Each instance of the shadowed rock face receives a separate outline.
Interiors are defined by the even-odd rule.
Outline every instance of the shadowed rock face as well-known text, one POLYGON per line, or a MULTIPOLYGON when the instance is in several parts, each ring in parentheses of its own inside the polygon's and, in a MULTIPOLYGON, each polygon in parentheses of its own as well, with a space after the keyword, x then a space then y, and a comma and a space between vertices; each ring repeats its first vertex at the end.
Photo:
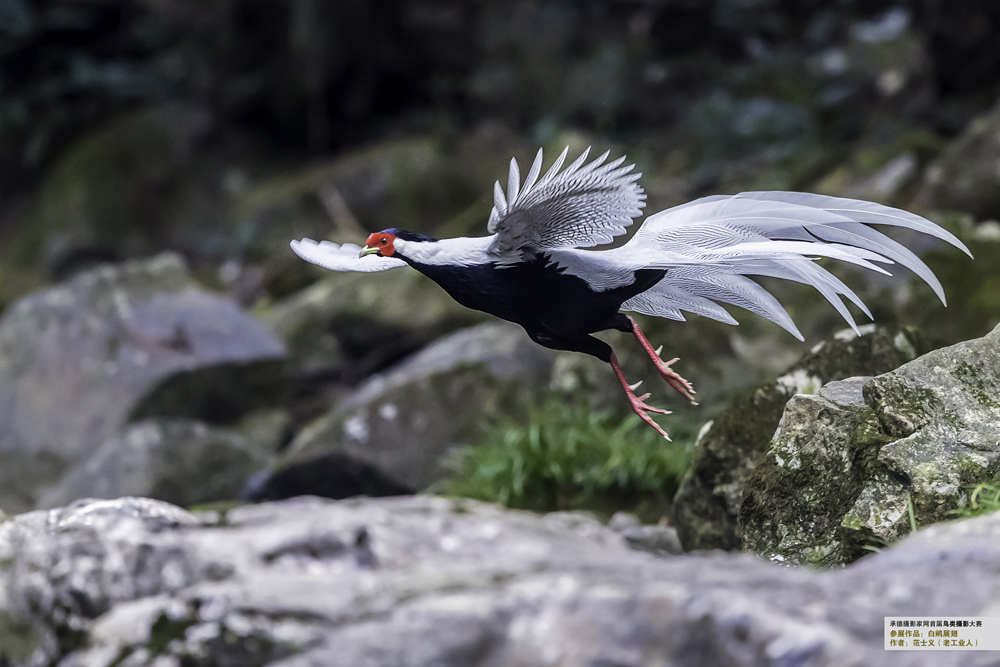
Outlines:
POLYGON ((92 455, 71 468, 61 480, 41 494, 38 506, 47 508, 62 506, 81 498, 117 498, 123 496, 147 496, 186 507, 237 498, 248 478, 267 462, 273 451, 272 443, 258 443, 234 431, 187 419, 160 418, 130 424, 121 435, 102 443, 92 455))
MULTIPOLYGON (((325 471, 331 479, 345 475, 345 456, 365 468, 376 468, 391 488, 420 490, 443 477, 442 458, 456 447, 476 442, 484 425, 501 414, 523 414, 545 394, 551 377, 553 354, 531 342, 520 327, 505 323, 493 323, 465 329, 440 339, 383 374, 374 375, 322 417, 303 429, 275 464, 272 479, 253 491, 256 497, 271 498, 302 494, 326 494, 325 488, 315 485, 325 471), (301 475, 303 468, 313 468, 314 475, 301 475), (288 486, 293 477, 302 484, 288 486)), ((358 484, 368 484, 358 477, 358 484)))
POLYGON ((1000 175, 997 171, 997 161, 1000 157, 1000 104, 991 110, 971 120, 961 134, 947 146, 941 154, 928 168, 917 195, 917 204, 928 208, 966 211, 981 219, 996 218, 1000 213, 1000 175))
POLYGON ((738 398, 710 424, 699 439, 692 468, 684 480, 674 500, 674 522, 685 549, 740 549, 742 542, 738 515, 744 492, 744 486, 759 458, 767 450, 789 398, 797 394, 815 394, 824 383, 862 374, 872 374, 889 371, 912 359, 927 349, 927 343, 918 332, 887 327, 865 327, 863 336, 855 337, 849 330, 833 336, 787 370, 785 374, 746 397, 738 398))
POLYGON ((29 296, 7 309, 0 321, 0 505, 17 512, 34 506, 38 491, 56 480, 66 469, 90 454, 131 420, 162 416, 190 417, 220 421, 232 420, 259 404, 274 402, 283 392, 285 347, 266 327, 241 311, 235 303, 193 286, 179 257, 167 254, 152 259, 93 269, 62 285, 29 296))
POLYGON ((655 664, 752 666, 809 665, 814 667, 853 665, 959 666, 988 664, 962 653, 884 652, 882 631, 884 615, 984 615, 1000 601, 994 573, 1000 565, 1000 517, 994 516, 930 528, 852 567, 834 571, 788 568, 745 554, 658 556, 628 549, 622 537, 584 515, 555 513, 544 517, 469 501, 412 497, 347 501, 300 499, 231 510, 225 517, 212 513, 190 514, 170 505, 141 498, 78 502, 67 508, 18 516, 0 525, 0 662, 7 665, 52 664, 61 667, 162 664, 357 667, 389 665, 453 667, 557 664, 643 666, 655 664))
POLYGON ((831 564, 849 562, 864 554, 864 546, 881 546, 911 531, 911 519, 919 526, 944 520, 968 501, 968 486, 995 479, 1000 462, 1000 328, 985 337, 934 351, 876 378, 857 378, 824 386, 818 396, 797 395, 789 401, 771 445, 748 480, 740 517, 745 548, 765 555, 800 562, 831 564))

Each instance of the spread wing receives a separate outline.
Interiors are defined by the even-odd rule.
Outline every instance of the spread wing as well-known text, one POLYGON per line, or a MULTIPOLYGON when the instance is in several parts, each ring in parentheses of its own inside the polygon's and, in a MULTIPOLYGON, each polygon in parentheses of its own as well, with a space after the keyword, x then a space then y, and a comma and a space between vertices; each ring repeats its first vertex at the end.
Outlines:
POLYGON ((375 255, 358 257, 362 248, 358 245, 347 243, 342 245, 326 241, 317 242, 307 238, 300 240, 293 240, 290 245, 293 251, 299 256, 309 262, 334 271, 375 272, 406 266, 403 260, 375 255))
POLYGON ((499 182, 494 187, 494 205, 489 220, 489 231, 497 235, 490 248, 492 254, 515 261, 519 260, 521 248, 546 249, 588 247, 612 241, 614 237, 624 233, 645 204, 645 194, 636 182, 641 174, 631 174, 634 165, 619 166, 626 160, 624 156, 605 164, 608 152, 584 166, 590 149, 585 150, 570 166, 560 172, 568 151, 568 146, 541 179, 542 153, 540 148, 523 184, 516 160, 511 161, 506 195, 499 182))
POLYGON ((840 297, 845 297, 871 317, 863 302, 847 285, 809 258, 818 256, 834 258, 885 273, 871 262, 903 265, 924 280, 944 303, 945 297, 941 284, 928 267, 911 251, 868 225, 887 225, 911 229, 939 238, 971 255, 959 239, 934 223, 912 213, 870 202, 804 193, 780 192, 750 192, 732 196, 706 197, 650 216, 624 248, 628 257, 642 266, 669 269, 665 278, 653 288, 627 301, 621 309, 674 319, 683 319, 682 310, 734 324, 735 320, 714 301, 737 305, 770 319, 801 339, 801 335, 780 303, 747 275, 769 276, 811 285, 819 291, 856 330, 856 323, 840 297))

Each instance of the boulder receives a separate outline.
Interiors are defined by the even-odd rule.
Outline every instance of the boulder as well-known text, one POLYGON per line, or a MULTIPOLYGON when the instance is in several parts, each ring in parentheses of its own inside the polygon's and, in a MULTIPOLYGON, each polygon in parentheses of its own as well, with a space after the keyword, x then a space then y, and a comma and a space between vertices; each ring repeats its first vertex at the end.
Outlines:
POLYGON ((963 211, 982 219, 1000 217, 1000 123, 1000 103, 993 109, 969 122, 964 131, 945 148, 937 159, 928 166, 917 194, 916 203, 928 208, 963 211))
POLYGON ((191 514, 165 503, 139 498, 80 502, 65 508, 20 515, 0 525, 0 663, 14 667, 45 664, 67 667, 178 665, 466 667, 470 665, 729 665, 735 667, 767 665, 954 667, 991 664, 987 654, 943 651, 884 651, 884 617, 988 616, 1000 601, 995 572, 1000 565, 1000 514, 931 527, 851 567, 825 572, 780 566, 747 554, 694 554, 662 557, 628 548, 620 536, 586 515, 563 513, 540 516, 476 502, 420 496, 338 502, 309 498, 231 509, 225 516, 212 512, 191 514))
POLYGON ((749 395, 736 398, 718 416, 703 427, 697 442, 692 465, 674 499, 673 521, 685 549, 741 549, 741 536, 738 515, 747 477, 751 474, 758 458, 767 450, 789 398, 797 394, 815 394, 824 383, 863 374, 871 375, 892 370, 927 350, 928 343, 915 330, 869 325, 860 328, 862 335, 857 338, 851 330, 844 330, 821 343, 777 379, 759 388, 749 395))
POLYGON ((460 306, 438 286, 418 272, 408 269, 379 273, 326 273, 325 277, 311 286, 284 299, 260 315, 287 344, 294 370, 302 376, 332 376, 354 382, 397 361, 444 334, 483 321, 487 315, 460 306))
POLYGON ((106 441, 90 456, 73 466, 59 482, 41 494, 38 505, 42 507, 64 506, 80 498, 110 499, 125 496, 145 496, 185 507, 219 501, 235 500, 239 497, 248 478, 268 462, 275 450, 272 443, 256 442, 232 430, 213 426, 193 420, 160 418, 128 425, 121 434, 106 441))
POLYGON ((1000 402, 994 398, 1000 390, 1000 328, 985 337, 933 351, 892 371, 873 378, 856 378, 824 386, 817 396, 794 396, 786 405, 778 431, 745 484, 745 494, 739 516, 745 549, 782 560, 826 564, 847 563, 910 532, 913 524, 924 525, 947 519, 968 501, 969 486, 995 479, 1000 467, 1000 402))
MULTIPOLYGON (((490 323, 467 328, 440 339, 384 373, 373 376, 335 405, 327 414, 305 427, 273 466, 273 476, 288 476, 292 468, 310 468, 309 478, 323 475, 323 463, 339 465, 340 457, 328 458, 331 453, 341 454, 376 469, 401 488, 420 490, 441 478, 445 471, 440 461, 456 448, 474 443, 488 421, 502 415, 526 414, 529 407, 537 403, 548 387, 553 365, 551 353, 531 341, 519 326, 506 323, 490 323)), ((255 492, 271 498, 275 491, 265 483, 255 492)), ((302 488, 295 493, 321 493, 320 489, 302 488)), ((328 474, 335 477, 343 472, 331 469, 328 474)))
POLYGON ((0 319, 0 505, 14 512, 34 508, 40 490, 56 481, 66 470, 92 455, 101 444, 118 435, 127 422, 156 417, 185 417, 215 422, 232 421, 258 405, 278 402, 284 394, 285 347, 264 325, 241 311, 235 303, 194 286, 180 257, 166 253, 151 259, 104 266, 81 274, 67 283, 30 295, 9 307, 0 319))

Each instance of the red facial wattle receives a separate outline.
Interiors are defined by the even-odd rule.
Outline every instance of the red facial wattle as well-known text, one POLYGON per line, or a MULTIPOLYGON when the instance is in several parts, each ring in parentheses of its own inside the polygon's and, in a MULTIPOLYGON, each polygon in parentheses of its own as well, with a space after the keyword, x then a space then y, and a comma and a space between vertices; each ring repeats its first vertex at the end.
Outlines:
POLYGON ((379 232, 370 235, 366 241, 366 247, 378 248, 380 256, 387 257, 391 257, 395 251, 393 244, 396 237, 391 234, 379 232))

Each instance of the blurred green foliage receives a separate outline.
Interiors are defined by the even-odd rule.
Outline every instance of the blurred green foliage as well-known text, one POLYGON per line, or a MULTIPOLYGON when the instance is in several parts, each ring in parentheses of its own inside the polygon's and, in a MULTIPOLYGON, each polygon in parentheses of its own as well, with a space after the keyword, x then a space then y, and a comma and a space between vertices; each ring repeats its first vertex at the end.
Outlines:
POLYGON ((968 518, 990 513, 1000 510, 1000 483, 993 482, 991 483, 980 483, 970 488, 970 497, 968 503, 954 512, 958 517, 968 518))
POLYGON ((924 254, 922 258, 944 285, 948 302, 947 317, 942 317, 938 307, 927 307, 936 299, 928 286, 916 280, 912 281, 913 291, 902 316, 922 329, 932 338, 949 344, 985 335, 1000 323, 1000 240, 980 240, 966 238, 966 242, 975 259, 971 260, 952 249, 936 249, 924 254))
POLYGON ((652 522, 669 513, 670 502, 690 464, 690 453, 695 434, 692 427, 675 418, 661 418, 661 423, 674 440, 667 442, 634 414, 621 421, 609 411, 594 412, 583 406, 553 400, 536 409, 526 422, 502 421, 489 427, 480 445, 461 450, 450 463, 455 475, 436 490, 447 495, 469 497, 533 511, 588 510, 607 516, 621 510, 634 512, 644 521, 652 522))

